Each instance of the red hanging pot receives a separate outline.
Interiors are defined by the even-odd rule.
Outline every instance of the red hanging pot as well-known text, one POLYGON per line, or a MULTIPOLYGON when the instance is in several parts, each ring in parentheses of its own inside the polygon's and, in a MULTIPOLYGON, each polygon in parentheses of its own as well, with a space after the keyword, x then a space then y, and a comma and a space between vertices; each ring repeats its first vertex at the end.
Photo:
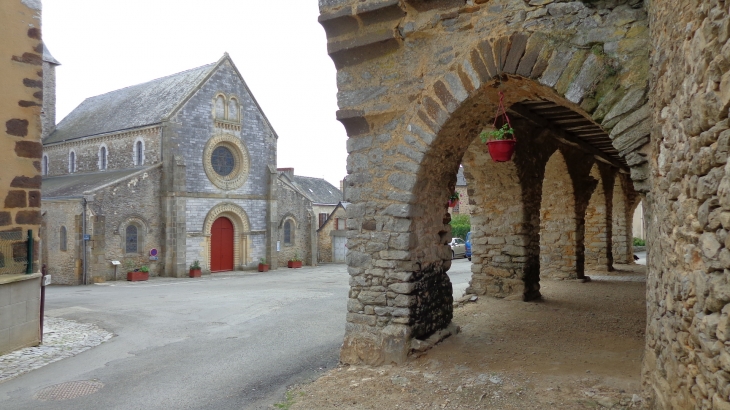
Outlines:
POLYGON ((516 140, 495 140, 487 142, 489 154, 494 162, 505 162, 510 161, 514 152, 516 140))
POLYGON ((458 205, 459 201, 458 199, 450 199, 448 202, 448 207, 451 208, 452 208, 458 205))

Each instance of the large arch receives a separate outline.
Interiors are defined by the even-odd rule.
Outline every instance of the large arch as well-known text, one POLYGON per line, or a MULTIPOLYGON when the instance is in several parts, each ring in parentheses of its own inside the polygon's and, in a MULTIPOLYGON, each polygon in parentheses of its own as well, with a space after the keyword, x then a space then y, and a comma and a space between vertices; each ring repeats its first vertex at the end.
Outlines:
POLYGON ((226 202, 214 206, 208 213, 205 218, 203 226, 203 234, 205 238, 201 245, 202 247, 201 252, 204 257, 201 263, 202 269, 207 272, 211 272, 211 242, 212 228, 215 221, 221 217, 226 217, 232 222, 234 230, 234 269, 239 269, 246 265, 250 262, 250 255, 248 235, 250 234, 250 225, 248 217, 245 211, 237 204, 226 202))
MULTIPOLYGON (((341 353, 342 362, 376 364, 405 361, 414 339, 423 339, 448 326, 452 316, 452 289, 446 273, 451 263, 447 244, 451 237, 446 201, 455 184, 457 170, 461 161, 474 183, 469 192, 472 211, 473 276, 469 290, 491 296, 529 300, 540 296, 540 207, 545 166, 557 146, 582 152, 581 161, 599 161, 607 167, 629 169, 623 158, 645 144, 647 132, 636 128, 647 116, 629 116, 629 111, 645 107, 645 84, 635 90, 627 74, 611 72, 609 59, 580 45, 550 41, 544 34, 528 31, 485 38, 489 32, 504 33, 494 27, 469 30, 470 35, 454 34, 447 47, 428 43, 435 38, 402 39, 408 46, 401 48, 398 39, 365 44, 345 41, 359 31, 348 29, 351 15, 361 13, 361 7, 342 7, 343 1, 320 18, 330 39, 330 53, 338 68, 339 104, 338 118, 348 131, 348 173, 346 195, 352 205, 348 209, 348 272, 352 277, 345 339, 341 353), (505 91, 504 103, 513 117, 518 139, 513 162, 492 164, 483 144, 475 142, 477 134, 490 125, 499 105, 499 91, 505 91), (364 85, 373 74, 378 72, 379 84, 364 85)), ((389 1, 387 6, 368 6, 366 22, 385 9, 377 24, 381 28, 401 11, 397 24, 410 21, 410 14, 420 12, 389 1)), ((581 255, 582 211, 589 203, 587 195, 574 201, 575 267, 581 255)), ((484 9, 475 16, 492 13, 484 9)))

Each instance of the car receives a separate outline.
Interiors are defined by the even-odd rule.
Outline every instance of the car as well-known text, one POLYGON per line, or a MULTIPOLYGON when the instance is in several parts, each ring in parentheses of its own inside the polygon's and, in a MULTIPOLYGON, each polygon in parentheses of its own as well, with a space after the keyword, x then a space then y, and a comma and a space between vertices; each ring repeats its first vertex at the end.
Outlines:
POLYGON ((458 238, 453 238, 451 242, 450 241, 450 245, 452 252, 452 259, 455 259, 457 257, 461 257, 465 256, 465 242, 463 239, 456 237, 458 238))
POLYGON ((465 246, 465 256, 470 262, 471 260, 472 253, 471 246, 471 232, 466 233, 465 246))

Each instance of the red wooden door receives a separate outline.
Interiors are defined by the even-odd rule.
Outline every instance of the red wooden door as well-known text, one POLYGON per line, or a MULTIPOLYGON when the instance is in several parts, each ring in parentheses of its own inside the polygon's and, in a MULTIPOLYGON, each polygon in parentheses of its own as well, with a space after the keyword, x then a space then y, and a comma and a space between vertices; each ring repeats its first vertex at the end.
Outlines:
POLYGON ((211 231, 211 271, 216 272, 233 270, 234 262, 234 231, 232 222, 225 217, 221 217, 214 222, 211 231))

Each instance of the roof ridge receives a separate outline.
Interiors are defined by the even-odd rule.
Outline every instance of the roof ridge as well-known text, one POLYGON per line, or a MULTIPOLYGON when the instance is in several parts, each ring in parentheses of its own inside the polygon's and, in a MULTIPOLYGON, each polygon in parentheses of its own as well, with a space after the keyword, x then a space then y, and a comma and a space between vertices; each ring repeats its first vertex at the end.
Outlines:
POLYGON ((172 74, 156 78, 140 83, 116 89, 105 93, 92 96, 86 98, 85 101, 108 95, 109 94, 125 90, 158 81, 171 78, 177 76, 207 67, 211 67, 215 66, 218 62, 214 62, 193 68, 185 70, 172 74))

